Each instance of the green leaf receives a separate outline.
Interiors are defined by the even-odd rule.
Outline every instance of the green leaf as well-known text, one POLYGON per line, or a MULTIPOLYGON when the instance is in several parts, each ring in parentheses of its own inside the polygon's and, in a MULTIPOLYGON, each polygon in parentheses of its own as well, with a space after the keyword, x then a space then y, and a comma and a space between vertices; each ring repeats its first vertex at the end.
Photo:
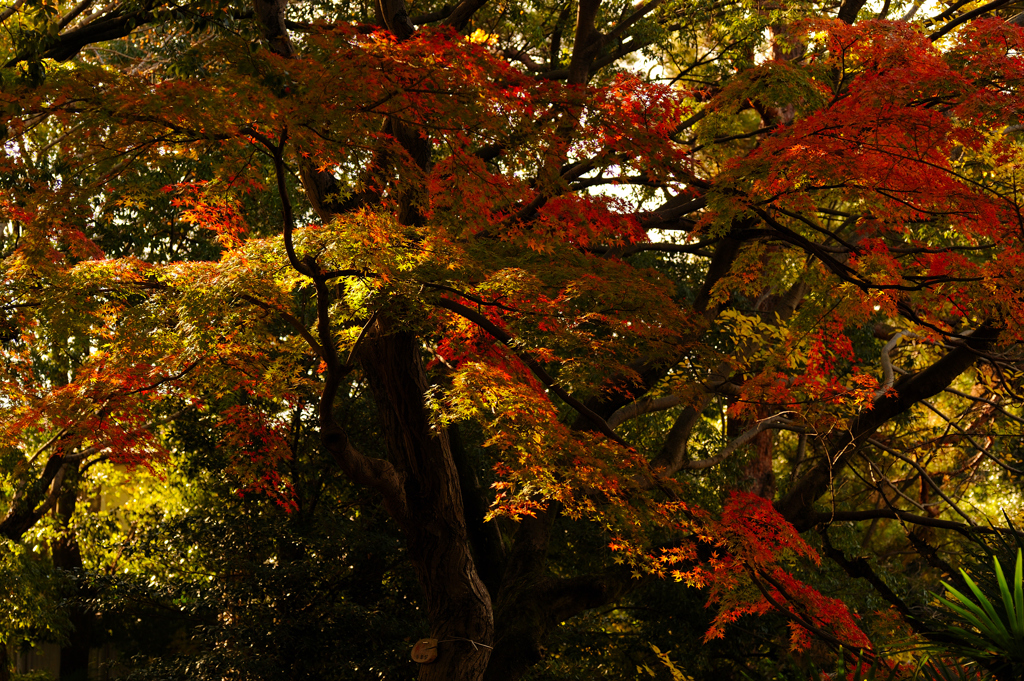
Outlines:
POLYGON ((1008 635, 1020 636, 1021 632, 1017 625, 1017 621, 1013 599, 1002 569, 1001 565, 997 558, 993 557, 993 561, 998 585, 1010 628, 1008 635))
POLYGON ((1018 547, 1016 562, 1014 581, 1014 595, 1015 607, 1013 619, 1015 630, 1018 636, 1024 637, 1024 559, 1022 559, 1022 551, 1018 547))
POLYGON ((964 570, 960 570, 965 581, 978 600, 987 615, 990 622, 990 628, 994 635, 1009 639, 1010 634, 1005 624, 996 612, 993 604, 984 594, 976 584, 967 574, 964 570))

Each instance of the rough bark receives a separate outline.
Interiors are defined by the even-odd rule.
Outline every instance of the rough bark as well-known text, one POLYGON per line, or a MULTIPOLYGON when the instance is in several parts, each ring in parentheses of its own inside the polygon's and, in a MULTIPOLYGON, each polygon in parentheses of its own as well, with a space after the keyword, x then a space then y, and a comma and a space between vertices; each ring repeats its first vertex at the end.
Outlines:
POLYGON ((841 6, 837 16, 842 21, 851 25, 856 21, 857 15, 861 9, 866 4, 866 0, 844 0, 841 6))
POLYGON ((551 528, 558 511, 553 505, 533 518, 524 518, 518 529, 495 603, 496 641, 494 653, 484 681, 506 681, 518 678, 541 658, 541 640, 546 619, 545 604, 540 601, 538 590, 545 577, 551 528))
POLYGON ((575 42, 568 71, 568 82, 575 84, 585 84, 589 79, 592 64, 600 48, 600 34, 595 27, 595 23, 601 0, 581 0, 578 4, 577 20, 575 34, 575 42))
POLYGON ((472 556, 464 517, 459 474, 453 459, 446 432, 432 427, 424 397, 428 387, 415 337, 407 332, 388 333, 385 324, 378 323, 375 336, 363 346, 360 359, 379 411, 389 456, 403 480, 409 522, 403 528, 410 557, 424 592, 431 637, 439 640, 437 661, 421 667, 420 681, 446 680, 473 680, 482 678, 494 643, 494 629, 490 595, 478 576, 472 556))

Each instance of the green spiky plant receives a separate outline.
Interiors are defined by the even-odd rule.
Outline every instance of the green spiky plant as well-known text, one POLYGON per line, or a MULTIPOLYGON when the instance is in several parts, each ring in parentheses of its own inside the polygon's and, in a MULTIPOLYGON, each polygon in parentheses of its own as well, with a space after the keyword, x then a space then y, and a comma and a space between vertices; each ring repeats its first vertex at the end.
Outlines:
POLYGON ((961 569, 962 576, 977 602, 945 582, 941 582, 952 599, 937 597, 940 603, 958 615, 960 623, 946 627, 947 634, 955 640, 948 648, 957 654, 976 661, 1000 681, 1018 680, 1024 677, 1024 560, 1018 548, 1012 588, 1008 583, 998 558, 993 557, 994 571, 1002 602, 1001 610, 987 597, 973 580, 961 569))

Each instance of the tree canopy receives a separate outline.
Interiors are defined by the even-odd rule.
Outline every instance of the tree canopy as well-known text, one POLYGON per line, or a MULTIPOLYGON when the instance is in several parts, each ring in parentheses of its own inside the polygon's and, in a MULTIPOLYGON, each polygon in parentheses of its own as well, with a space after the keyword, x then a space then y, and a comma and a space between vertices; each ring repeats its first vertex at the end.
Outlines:
MULTIPOLYGON (((654 640, 655 620, 628 610, 662 603, 678 634, 657 633, 659 646, 722 652, 717 660, 695 653, 688 674, 763 675, 782 658, 878 664, 901 636, 945 643, 927 591, 968 587, 952 565, 1017 546, 1021 476, 1024 223, 1021 216, 1024 38, 1011 1, 868 6, 863 2, 576 1, 353 2, 14 0, 2 12, 0 380, 4 569, 21 570, 30 544, 83 580, 66 624, 31 608, 0 642, 17 642, 16 629, 85 632, 101 601, 109 615, 155 604, 197 617, 222 656, 166 672, 174 676, 323 678, 287 618, 314 618, 324 639, 350 637, 358 621, 381 637, 431 638, 438 657, 415 672, 421 680, 569 678, 581 655, 621 653, 608 670, 658 664, 593 642, 594 631, 654 640), (103 474, 124 469, 161 475, 179 510, 111 521, 106 539, 86 548, 87 512, 103 474), (154 590, 144 599, 115 579, 126 546, 154 590), (213 570, 207 582, 152 562, 160 540, 168 554, 213 570), (237 624, 261 611, 277 642, 237 624), (259 596, 242 575, 265 574, 277 596, 259 596), (267 658, 228 654, 252 640, 267 658)), ((386 678, 410 674, 410 663, 374 647, 345 653, 386 678)), ((66 669, 85 669, 90 644, 66 634, 66 669)), ((981 670, 1001 680, 1016 672, 982 655, 981 670)))

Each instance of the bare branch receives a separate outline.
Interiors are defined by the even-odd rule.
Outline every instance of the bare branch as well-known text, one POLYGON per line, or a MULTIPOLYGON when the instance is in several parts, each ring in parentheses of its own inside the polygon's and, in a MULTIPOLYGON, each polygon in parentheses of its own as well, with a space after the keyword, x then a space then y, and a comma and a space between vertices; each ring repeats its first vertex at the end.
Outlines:
POLYGON ((476 12, 486 4, 487 0, 464 0, 459 3, 451 14, 442 24, 442 25, 451 27, 460 32, 467 26, 470 20, 476 12))
POLYGON ((855 522, 878 519, 895 519, 921 526, 952 530, 967 536, 977 533, 988 534, 1017 534, 1013 530, 1005 528, 990 528, 977 525, 972 525, 914 514, 896 509, 869 509, 858 511, 840 511, 815 513, 810 517, 814 524, 829 524, 833 522, 855 522))
POLYGON ((890 356, 890 352, 896 347, 903 338, 917 338, 916 334, 900 331, 893 336, 883 347, 881 353, 881 360, 883 371, 883 382, 879 390, 875 393, 874 398, 876 400, 882 397, 887 391, 893 387, 895 380, 895 376, 890 356))
POLYGON ((672 394, 659 397, 648 397, 634 401, 619 409, 607 419, 608 426, 614 428, 627 421, 649 413, 666 410, 678 405, 681 401, 681 396, 677 394, 672 394))
POLYGON ((637 7, 634 11, 624 18, 609 32, 605 38, 605 42, 618 39, 632 26, 663 4, 664 0, 647 0, 649 1, 637 7))
MULTIPOLYGON (((77 5, 63 17, 58 21, 58 29, 62 30, 83 12, 93 4, 94 0, 81 0, 81 2, 77 5)), ((4 19, 0 18, 0 22, 4 19)))
POLYGON ((871 409, 864 412, 851 421, 846 431, 831 443, 830 450, 838 453, 828 457, 795 481, 788 494, 775 505, 784 517, 803 531, 813 525, 805 519, 812 505, 829 487, 836 473, 846 465, 851 455, 885 423, 896 416, 905 412, 920 400, 927 399, 944 390, 957 377, 974 365, 979 353, 992 345, 999 336, 999 330, 987 320, 977 330, 944 356, 923 370, 901 377, 887 393, 874 401, 871 409))
POLYGON ((968 515, 942 491, 941 487, 935 482, 925 469, 916 462, 873 438, 869 438, 866 442, 876 447, 914 467, 922 477, 922 478, 944 501, 973 527, 977 527, 977 523, 968 515))
POLYGON ((25 0, 17 0, 14 3, 0 13, 0 22, 2 22, 9 18, 20 9, 23 4, 24 4, 25 0))
POLYGON ((952 428, 956 430, 982 455, 990 459, 1009 472, 1020 474, 1024 474, 1024 470, 1019 469, 1011 466, 989 452, 987 447, 981 446, 970 433, 948 416, 943 413, 928 400, 922 400, 921 403, 926 407, 935 413, 948 423, 952 428))
POLYGON ((804 428, 785 419, 783 415, 793 412, 784 412, 759 421, 752 427, 737 437, 711 457, 695 461, 682 462, 680 466, 681 470, 702 470, 717 465, 733 454, 741 447, 749 442, 760 433, 770 429, 778 429, 795 430, 802 433, 804 428))
POLYGON ((1010 3, 1012 0, 992 0, 992 1, 966 13, 949 22, 940 29, 929 35, 928 39, 933 42, 945 35, 958 26, 975 18, 982 16, 1010 3))
POLYGON ((997 402, 968 394, 956 389, 947 387, 944 391, 972 401, 990 406, 1004 416, 1020 424, 1024 424, 1024 419, 1021 418, 1007 411, 1001 406, 997 402))

